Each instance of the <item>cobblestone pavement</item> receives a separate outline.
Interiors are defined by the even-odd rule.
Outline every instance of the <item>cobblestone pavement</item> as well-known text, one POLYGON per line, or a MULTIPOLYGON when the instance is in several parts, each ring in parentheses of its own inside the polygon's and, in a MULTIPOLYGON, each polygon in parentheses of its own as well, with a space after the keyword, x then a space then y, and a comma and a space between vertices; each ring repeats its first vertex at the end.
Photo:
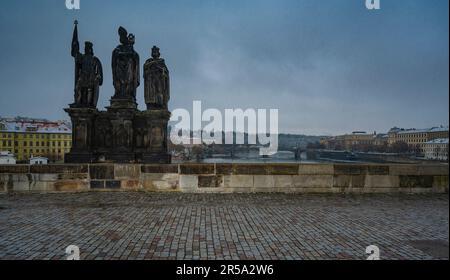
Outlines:
POLYGON ((205 195, 167 193, 163 194, 135 192, 131 193, 105 193, 0 195, 0 259, 65 259, 65 247, 76 244, 81 249, 81 259, 293 259, 367 259, 365 248, 370 245, 378 245, 381 259, 448 259, 449 217, 449 204, 448 195, 305 195, 259 194, 205 195))

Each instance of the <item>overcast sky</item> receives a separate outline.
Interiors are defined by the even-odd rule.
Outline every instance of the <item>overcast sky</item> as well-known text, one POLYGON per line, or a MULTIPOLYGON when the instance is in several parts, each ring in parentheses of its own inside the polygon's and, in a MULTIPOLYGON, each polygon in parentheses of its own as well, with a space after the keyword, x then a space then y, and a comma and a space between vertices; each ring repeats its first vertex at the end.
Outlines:
MULTIPOLYGON (((153 45, 159 46, 171 72, 171 109, 180 108, 192 109, 192 100, 202 100, 204 108, 272 108, 279 109, 281 132, 312 134, 337 134, 360 130, 383 132, 394 126, 424 128, 443 124, 448 126, 449 102, 449 0, 381 0, 381 11, 370 11, 365 8, 364 0, 182 0, 115 0, 81 0, 81 11, 66 10, 65 0, 3 0, 0 5, 0 116, 20 115, 52 119, 69 119, 63 109, 73 101, 73 59, 70 55, 73 20, 78 18, 80 41, 93 41, 95 54, 103 62, 105 81, 100 93, 99 108, 107 106, 113 93, 111 69, 111 52, 118 44, 117 28, 121 25, 136 36, 135 48, 141 58, 141 66, 150 56, 150 50, 153 45)), ((138 91, 140 108, 144 108, 142 84, 138 91)))

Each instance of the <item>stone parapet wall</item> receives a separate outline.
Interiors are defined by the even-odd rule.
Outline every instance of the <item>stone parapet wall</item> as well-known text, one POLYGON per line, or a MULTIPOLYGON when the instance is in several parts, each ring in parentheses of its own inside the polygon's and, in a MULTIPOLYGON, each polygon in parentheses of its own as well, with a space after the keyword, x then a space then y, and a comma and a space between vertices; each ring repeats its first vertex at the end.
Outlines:
POLYGON ((0 165, 0 192, 6 193, 15 192, 68 192, 91 191, 141 191, 201 193, 246 193, 269 192, 296 193, 422 193, 448 193, 448 164, 438 165, 358 164, 180 164, 158 165, 124 164, 66 164, 62 165, 0 165))

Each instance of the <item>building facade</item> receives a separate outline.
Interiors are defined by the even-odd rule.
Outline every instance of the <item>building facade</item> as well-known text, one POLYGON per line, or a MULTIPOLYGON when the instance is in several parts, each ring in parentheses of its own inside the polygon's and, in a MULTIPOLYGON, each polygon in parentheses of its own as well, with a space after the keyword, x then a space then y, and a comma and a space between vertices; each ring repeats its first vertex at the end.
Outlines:
POLYGON ((375 146, 380 146, 384 145, 387 141, 387 137, 383 134, 377 135, 375 131, 373 134, 371 134, 361 131, 355 131, 350 134, 340 135, 338 136, 321 139, 320 144, 325 145, 326 149, 341 150, 353 151, 354 150, 366 150, 375 146))
POLYGON ((447 161, 448 159, 449 138, 442 138, 440 139, 436 139, 429 141, 424 144, 425 156, 426 159, 434 160, 447 161))
POLYGON ((34 156, 39 156, 48 158, 50 162, 63 162, 65 153, 69 151, 72 144, 71 127, 70 123, 63 121, 58 121, 54 122, 40 119, 16 118, 2 118, 0 121, 0 150, 14 154, 18 162, 27 163, 34 156))
POLYGON ((30 160, 29 164, 32 165, 44 165, 48 164, 48 158, 43 157, 39 156, 35 157, 33 156, 30 160))
POLYGON ((428 129, 407 129, 393 128, 389 131, 388 136, 388 140, 389 146, 397 142, 405 142, 409 146, 411 150, 415 150, 417 152, 421 154, 425 154, 426 143, 433 140, 438 139, 442 139, 449 138, 449 131, 448 127, 436 127, 428 129))
POLYGON ((8 151, 0 151, 0 165, 5 165, 16 164, 16 159, 13 154, 8 151))

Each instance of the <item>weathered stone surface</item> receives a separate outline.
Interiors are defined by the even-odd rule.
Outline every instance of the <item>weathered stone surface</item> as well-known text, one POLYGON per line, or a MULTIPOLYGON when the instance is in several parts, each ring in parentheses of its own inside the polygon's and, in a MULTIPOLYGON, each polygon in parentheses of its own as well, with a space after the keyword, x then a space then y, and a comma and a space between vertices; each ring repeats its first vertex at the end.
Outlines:
POLYGON ((447 165, 419 165, 418 168, 418 174, 416 175, 449 175, 449 166, 447 165))
POLYGON ((291 164, 287 163, 285 164, 216 164, 216 174, 227 175, 298 175, 298 164, 291 164))
POLYGON ((32 178, 32 181, 57 181, 58 179, 58 174, 47 174, 44 173, 40 174, 31 174, 32 178))
POLYGON ((364 188, 362 189, 363 193, 371 193, 375 194, 384 193, 390 194, 388 193, 398 193, 400 192, 400 188, 398 187, 367 187, 369 188, 364 188))
POLYGON ((198 176, 194 175, 180 175, 179 179, 180 185, 180 190, 183 191, 193 191, 195 192, 198 188, 198 176))
POLYGON ((360 175, 367 174, 368 170, 368 166, 366 165, 343 164, 335 164, 334 167, 334 174, 337 175, 360 175))
POLYGON ((142 185, 140 180, 122 180, 121 183, 121 189, 128 190, 138 190, 142 188, 142 185))
POLYGON ((294 187, 293 178, 293 176, 289 175, 281 175, 277 176, 274 176, 274 180, 275 188, 277 188, 278 191, 283 192, 284 192, 285 189, 288 189, 294 187))
POLYGON ((269 165, 269 171, 270 175, 297 175, 299 171, 299 165, 297 164, 271 164, 273 165, 269 165))
MULTIPOLYGON (((70 165, 36 166, 35 173, 9 173, 0 173, 0 192, 27 191, 47 192, 60 191, 81 191, 91 189, 114 189, 160 191, 177 191, 198 193, 211 192, 230 193, 235 191, 244 192, 313 192, 323 192, 326 188, 329 192, 356 193, 405 192, 409 193, 420 192, 434 192, 439 193, 448 192, 448 172, 445 165, 353 165, 340 164, 336 165, 326 164, 199 164, 165 165, 112 164, 94 164, 90 165, 70 165), (85 169, 91 172, 74 173, 85 169), (393 173, 406 174, 411 175, 393 175, 393 173), (52 170, 56 173, 44 173, 52 170), (334 172, 343 173, 332 175, 334 172)), ((23 165, 18 168, 25 170, 23 165)))
POLYGON ((273 190, 275 189, 275 181, 274 177, 276 176, 268 175, 255 175, 254 177, 253 175, 254 181, 254 185, 253 183, 254 188, 259 190, 264 191, 264 189, 269 188, 273 190))
POLYGON ((303 188, 331 188, 333 185, 333 175, 296 175, 298 176, 293 176, 293 183, 294 187, 303 188))
POLYGON ((318 187, 314 188, 308 187, 302 187, 298 188, 293 188, 288 191, 288 192, 295 193, 314 194, 331 193, 335 193, 344 192, 339 189, 335 188, 323 187, 318 187))
POLYGON ((229 175, 233 174, 233 164, 229 163, 220 163, 216 164, 216 174, 221 175, 229 175))
POLYGON ((0 173, 30 173, 30 166, 28 165, 0 165, 0 173))
POLYGON ((389 166, 383 165, 368 165, 368 174, 371 175, 389 175, 389 166))
POLYGON ((178 173, 179 171, 178 165, 174 164, 161 165, 159 164, 154 164, 152 165, 142 165, 141 168, 141 172, 144 173, 178 173))
POLYGON ((239 175, 269 175, 270 173, 270 168, 268 165, 264 164, 233 164, 233 169, 232 174, 239 175))
POLYGON ((72 165, 74 164, 65 164, 63 165, 31 165, 30 168, 30 173, 45 174, 55 174, 64 173, 68 174, 73 173, 87 173, 88 171, 88 165, 78 164, 72 165))
POLYGON ((333 187, 340 188, 363 188, 365 184, 365 179, 366 175, 335 175, 333 178, 333 187))
POLYGON ((91 180, 90 183, 90 188, 93 189, 104 189, 105 185, 105 181, 101 181, 91 180))
POLYGON ((25 182, 17 181, 15 182, 9 182, 7 186, 9 191, 18 192, 30 191, 31 189, 31 182, 25 182))
POLYGON ((121 187, 121 181, 115 180, 106 180, 105 183, 105 188, 108 189, 120 189, 121 187))
POLYGON ((301 175, 333 175, 334 173, 334 165, 332 164, 299 164, 299 169, 298 174, 301 175))
POLYGON ((403 188, 432 188, 433 184, 433 176, 425 176, 401 175, 399 176, 400 180, 400 187, 403 188))
POLYGON ((193 174, 213 174, 215 173, 215 169, 214 164, 181 164, 180 167, 180 174, 188 174, 186 175, 193 174))
POLYGON ((222 164, 216 164, 216 174, 227 175, 270 175, 273 169, 277 169, 277 171, 281 171, 281 167, 279 170, 277 167, 266 164, 248 164, 244 163, 238 164, 220 163, 222 164))
POLYGON ((335 164, 334 167, 334 174, 337 175, 363 175, 367 174, 372 175, 389 175, 389 166, 383 165, 373 165, 371 164, 367 165, 345 164, 335 164))
POLYGON ((85 191, 89 190, 89 184, 87 181, 77 180, 64 180, 53 183, 53 187, 54 191, 71 192, 81 191, 85 191))
POLYGON ((370 188, 384 188, 382 189, 389 188, 398 188, 399 186, 399 177, 397 176, 383 175, 367 175, 365 178, 365 187, 370 188))
POLYGON ((249 175, 225 175, 224 178, 224 187, 227 188, 253 188, 253 176, 249 175))
POLYGON ((409 165, 401 164, 403 165, 396 164, 398 165, 389 165, 389 174, 392 175, 418 175, 418 166, 416 165, 409 165))
POLYGON ((55 182, 45 181, 34 181, 29 184, 29 191, 34 192, 51 192, 55 191, 55 182))
POLYGON ((198 179, 198 188, 216 188, 220 187, 223 183, 223 175, 211 175, 207 176, 199 176, 198 179))
POLYGON ((60 180, 84 180, 89 179, 89 174, 87 173, 69 173, 65 174, 57 174, 57 179, 60 180))
POLYGON ((18 182, 28 182, 33 180, 33 176, 30 174, 16 174, 12 173, 14 174, 0 174, 0 181, 9 182, 7 181, 18 182))
POLYGON ((449 176, 433 176, 433 187, 443 187, 448 189, 449 185, 449 176))
POLYGON ((90 178, 93 179, 114 179, 114 166, 112 165, 91 165, 89 166, 89 170, 90 178))
POLYGON ((146 173, 141 175, 141 180, 144 190, 151 191, 177 191, 179 188, 179 175, 171 173, 156 173, 154 174, 146 173))
POLYGON ((118 180, 127 180, 131 179, 138 180, 140 176, 141 168, 142 167, 138 164, 115 164, 114 167, 114 178, 118 180))

